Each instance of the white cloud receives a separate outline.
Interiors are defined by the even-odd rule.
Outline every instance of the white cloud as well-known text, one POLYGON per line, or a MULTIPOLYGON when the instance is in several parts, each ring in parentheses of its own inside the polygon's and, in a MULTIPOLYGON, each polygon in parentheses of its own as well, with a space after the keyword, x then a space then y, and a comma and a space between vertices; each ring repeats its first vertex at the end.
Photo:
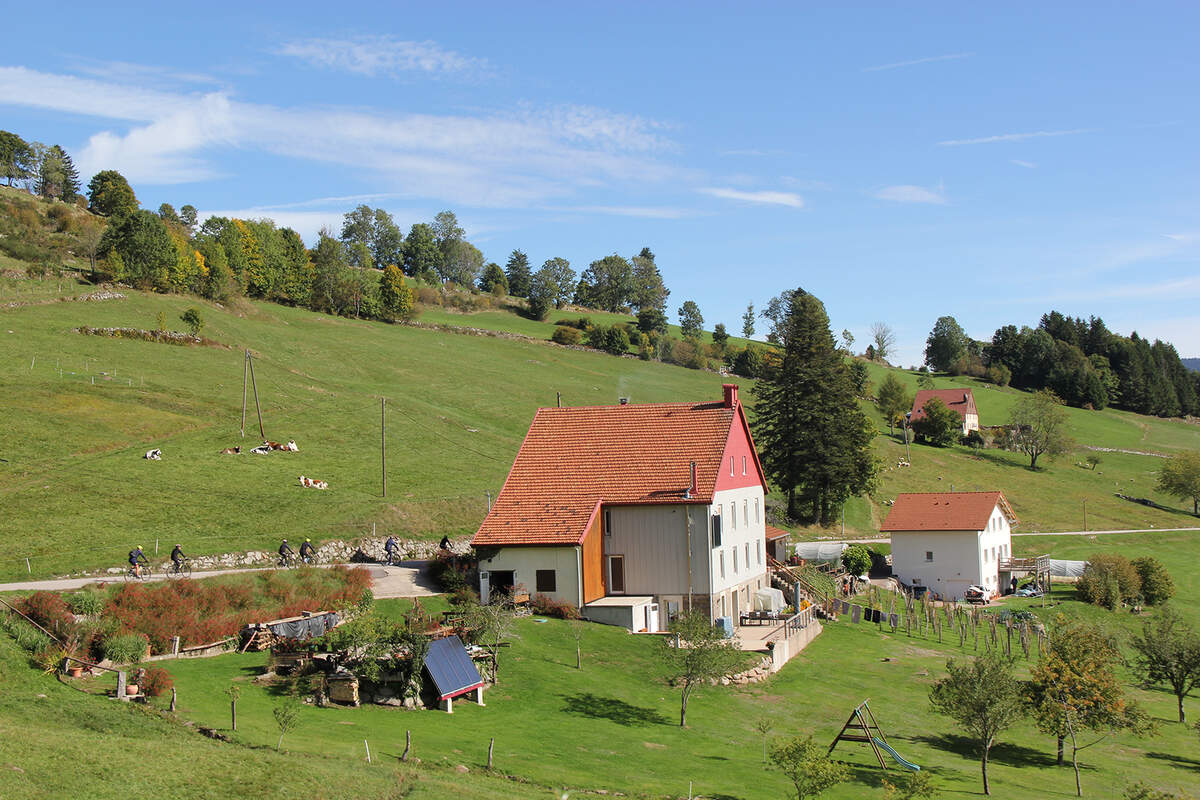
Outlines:
POLYGON ((698 193, 730 200, 760 204, 779 205, 794 208, 803 208, 804 200, 800 195, 788 192, 766 191, 745 191, 728 188, 704 187, 695 189, 698 193))
POLYGON ((1166 238, 1184 245, 1194 244, 1200 242, 1200 232, 1184 232, 1186 233, 1164 234, 1166 238))
POLYGON ((895 185, 882 188, 874 193, 874 197, 884 200, 903 203, 934 204, 946 204, 944 189, 940 186, 935 190, 913 185, 895 185))
POLYGON ((1002 142, 1021 141, 1034 138, 1057 137, 1092 132, 1096 129, 1070 129, 1069 130, 1041 131, 1018 133, 1014 133, 967 139, 949 140, 938 142, 939 146, 954 146, 1002 142))
POLYGON ((274 50, 277 54, 298 58, 315 66, 373 77, 378 76, 395 76, 413 72, 429 74, 481 74, 489 69, 486 61, 443 49, 436 42, 400 40, 389 36, 362 36, 346 39, 313 38, 289 42, 274 50))
POLYGON ((1037 166, 1035 163, 1023 160, 1017 159, 1010 159, 1010 163, 1028 169, 1033 169, 1037 166))
POLYGON ((920 58, 918 59, 862 68, 861 72, 871 72, 888 70, 923 64, 968 58, 975 54, 971 52, 967 52, 920 58))
POLYGON ((315 245, 319 231, 325 226, 336 236, 340 234, 344 213, 351 209, 315 211, 292 211, 261 207, 239 209, 202 209, 197 213, 201 222, 212 216, 241 219, 245 220, 270 219, 274 221, 277 227, 294 229, 311 246, 315 245))
POLYGON ((122 61, 105 61, 83 57, 76 57, 72 60, 77 64, 78 72, 111 81, 136 83, 140 86, 186 84, 221 84, 220 80, 206 73, 181 71, 166 67, 122 61))
POLYGON ((672 149, 672 143, 660 135, 663 125, 639 117, 581 106, 458 115, 386 113, 381 111, 272 106, 239 102, 221 93, 199 94, 163 92, 19 68, 0 68, 0 103, 43 108, 137 124, 125 131, 104 131, 93 136, 77 159, 85 180, 89 170, 116 168, 136 183, 159 184, 203 179, 216 173, 204 158, 205 150, 228 147, 347 167, 369 173, 383 193, 399 197, 425 197, 473 206, 523 205, 569 196, 581 188, 627 182, 643 183, 685 178, 688 174, 659 160, 658 154, 672 149))

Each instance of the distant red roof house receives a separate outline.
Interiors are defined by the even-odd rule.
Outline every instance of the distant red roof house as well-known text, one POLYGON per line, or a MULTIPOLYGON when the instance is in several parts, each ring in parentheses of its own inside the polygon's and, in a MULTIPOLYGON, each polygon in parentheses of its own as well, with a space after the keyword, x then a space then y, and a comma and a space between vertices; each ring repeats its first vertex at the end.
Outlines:
POLYGON ((753 592, 766 586, 765 495, 767 484, 736 385, 726 384, 719 402, 634 404, 538 409, 498 497, 471 541, 480 554, 481 595, 516 586, 569 602, 598 616, 602 597, 610 610, 626 600, 634 610, 633 630, 659 630, 667 614, 651 619, 661 603, 663 612, 700 605, 714 617, 733 617, 753 604, 753 592))
POLYGON ((983 492, 929 493, 903 493, 898 495, 885 522, 879 530, 886 532, 903 531, 980 531, 985 529, 994 510, 999 506, 1011 525, 1020 522, 1001 491, 983 492))
POLYGON ((971 388, 957 388, 953 389, 923 390, 917 392, 914 400, 909 423, 913 423, 924 418, 924 407, 930 400, 935 398, 939 399, 949 408, 957 412, 963 420, 962 434, 965 436, 970 430, 979 430, 979 417, 971 388))

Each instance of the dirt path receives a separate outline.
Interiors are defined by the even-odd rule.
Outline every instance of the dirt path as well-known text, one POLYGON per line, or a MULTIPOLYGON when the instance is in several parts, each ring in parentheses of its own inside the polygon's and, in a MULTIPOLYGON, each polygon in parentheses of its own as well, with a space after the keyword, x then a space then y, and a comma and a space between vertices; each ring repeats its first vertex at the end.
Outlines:
MULTIPOLYGON (((366 566, 372 577, 372 589, 376 598, 419 597, 437 594, 439 590, 427 581, 423 574, 426 561, 407 561, 398 566, 347 564, 343 566, 366 566)), ((120 574, 82 578, 41 580, 0 584, 0 592, 17 591, 58 591, 75 590, 94 583, 119 583, 125 580, 120 574)), ((193 580, 225 575, 266 571, 274 567, 261 568, 213 570, 193 573, 193 580)), ((160 573, 153 576, 152 581, 160 581, 168 579, 160 573)), ((328 567, 333 565, 317 565, 323 567, 328 567)))
MULTIPOLYGON (((1111 530, 1074 531, 1052 532, 1012 532, 1011 537, 1048 536, 1084 536, 1180 532, 1200 532, 1200 527, 1186 527, 1182 528, 1162 528, 1111 530)), ((817 541, 828 542, 844 541, 849 544, 862 543, 887 543, 891 539, 886 537, 878 537, 874 538, 850 539, 841 540, 837 539, 820 539, 817 541)))

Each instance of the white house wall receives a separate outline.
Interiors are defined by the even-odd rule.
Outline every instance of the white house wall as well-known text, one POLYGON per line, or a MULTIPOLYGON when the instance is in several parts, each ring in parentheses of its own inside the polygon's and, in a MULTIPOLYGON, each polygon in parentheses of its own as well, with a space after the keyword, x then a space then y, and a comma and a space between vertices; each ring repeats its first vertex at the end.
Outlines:
POLYGON ((501 549, 494 557, 480 564, 480 569, 490 572, 512 570, 514 574, 514 585, 522 585, 530 595, 537 594, 536 570, 555 570, 556 590, 545 594, 555 599, 577 606, 581 605, 579 574, 578 548, 573 546, 509 546, 501 549))
POLYGON ((725 490, 715 494, 711 513, 716 514, 719 507, 722 518, 721 546, 713 548, 712 554, 714 587, 712 593, 716 594, 761 578, 766 574, 765 529, 765 511, 762 487, 754 487, 725 490), (722 555, 724 559, 724 576, 720 571, 722 555), (736 519, 736 524, 731 518, 731 512, 736 519), (750 560, 747 564, 746 557, 748 552, 750 560), (734 555, 736 549, 736 570, 734 555), (758 512, 756 516, 756 501, 758 512))

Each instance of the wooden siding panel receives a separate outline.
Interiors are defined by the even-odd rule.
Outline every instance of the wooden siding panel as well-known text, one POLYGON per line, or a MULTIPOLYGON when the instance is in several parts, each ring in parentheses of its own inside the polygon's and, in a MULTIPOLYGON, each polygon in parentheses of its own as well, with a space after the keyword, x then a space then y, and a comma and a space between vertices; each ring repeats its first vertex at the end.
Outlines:
POLYGON ((603 546, 603 535, 602 531, 603 511, 597 513, 590 528, 585 535, 583 543, 583 594, 585 603, 589 603, 604 597, 606 593, 606 589, 604 581, 603 546))

